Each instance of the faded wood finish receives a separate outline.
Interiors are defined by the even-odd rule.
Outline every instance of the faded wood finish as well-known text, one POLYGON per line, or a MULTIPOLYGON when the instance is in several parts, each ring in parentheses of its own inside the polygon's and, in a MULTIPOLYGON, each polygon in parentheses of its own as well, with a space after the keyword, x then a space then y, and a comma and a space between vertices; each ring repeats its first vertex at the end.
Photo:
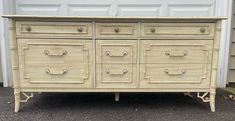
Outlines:
POLYGON ((14 85, 15 103, 15 112, 19 112, 20 102, 27 102, 34 95, 27 93, 40 92, 115 92, 115 101, 119 101, 119 92, 198 92, 197 97, 203 100, 203 102, 210 102, 211 111, 215 111, 216 76, 217 70, 221 20, 224 18, 214 17, 204 17, 199 18, 191 17, 178 18, 168 17, 157 18, 151 17, 60 17, 35 16, 3 16, 9 18, 9 26, 11 41, 11 49, 12 73, 14 85), (22 101, 21 94, 27 98, 22 101))
POLYGON ((195 39, 201 38, 208 39, 213 39, 214 35, 214 24, 212 23, 200 23, 196 24, 192 23, 142 23, 141 28, 141 36, 146 37, 156 37, 154 36, 161 37, 177 37, 177 35, 180 35, 180 37, 183 37, 195 39))
POLYGON ((76 85, 80 88, 92 88, 92 76, 93 72, 92 68, 93 57, 92 40, 70 39, 18 39, 19 43, 18 42, 19 52, 20 71, 25 73, 20 73, 21 87, 35 87, 33 86, 42 87, 50 85, 57 87, 61 87, 66 86, 66 84, 76 85), (53 85, 56 83, 58 85, 53 85))

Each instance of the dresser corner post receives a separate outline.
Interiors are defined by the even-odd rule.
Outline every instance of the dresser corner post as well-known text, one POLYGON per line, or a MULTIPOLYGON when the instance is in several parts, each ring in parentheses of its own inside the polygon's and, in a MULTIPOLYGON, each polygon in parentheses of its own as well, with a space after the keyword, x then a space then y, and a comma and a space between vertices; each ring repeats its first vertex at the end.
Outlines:
POLYGON ((16 91, 16 89, 14 89, 15 93, 14 91, 15 101, 15 112, 19 112, 20 106, 20 91, 16 91))
POLYGON ((210 106, 211 112, 215 112, 215 97, 216 93, 215 89, 211 89, 214 90, 210 92, 210 106))
POLYGON ((16 36, 16 23, 14 19, 12 18, 10 18, 8 19, 9 25, 8 24, 9 30, 9 35, 10 45, 11 61, 11 66, 12 76, 14 92, 15 100, 15 112, 18 112, 20 107, 20 95, 21 91, 20 86, 19 67, 18 52, 18 46, 16 36))
POLYGON ((211 79, 210 94, 210 107, 212 112, 215 112, 215 103, 216 87, 216 83, 218 68, 219 51, 220 45, 220 40, 221 28, 222 20, 217 20, 215 24, 215 35, 213 47, 213 53, 212 58, 213 56, 212 66, 211 79))

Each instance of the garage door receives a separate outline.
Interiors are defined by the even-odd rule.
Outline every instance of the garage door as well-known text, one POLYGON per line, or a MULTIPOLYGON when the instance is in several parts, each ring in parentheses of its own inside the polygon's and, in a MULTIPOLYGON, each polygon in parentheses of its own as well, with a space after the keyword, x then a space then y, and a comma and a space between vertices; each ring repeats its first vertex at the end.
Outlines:
POLYGON ((63 15, 96 16, 214 16, 214 10, 215 0, 16 0, 16 14, 23 14, 46 15, 63 15))

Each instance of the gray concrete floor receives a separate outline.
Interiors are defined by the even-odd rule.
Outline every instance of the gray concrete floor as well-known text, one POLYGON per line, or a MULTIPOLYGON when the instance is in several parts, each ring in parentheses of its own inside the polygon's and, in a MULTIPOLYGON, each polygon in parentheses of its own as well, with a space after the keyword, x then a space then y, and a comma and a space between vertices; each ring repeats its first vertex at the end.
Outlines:
POLYGON ((221 90, 217 90, 216 105, 216 112, 214 113, 210 112, 209 103, 202 103, 197 100, 191 98, 184 95, 180 93, 121 93, 120 98, 120 102, 114 102, 114 94, 110 93, 44 93, 40 95, 36 94, 34 98, 27 103, 22 104, 20 113, 14 113, 14 103, 13 90, 10 88, 0 88, 0 121, 159 121, 227 121, 235 121, 235 102, 233 101, 225 100, 223 96, 227 95, 225 91, 221 90))

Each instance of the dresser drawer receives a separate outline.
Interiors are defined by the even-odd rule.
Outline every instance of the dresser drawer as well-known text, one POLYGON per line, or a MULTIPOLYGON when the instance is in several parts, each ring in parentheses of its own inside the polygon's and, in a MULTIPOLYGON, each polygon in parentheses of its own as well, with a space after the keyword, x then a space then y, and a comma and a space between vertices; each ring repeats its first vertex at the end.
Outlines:
POLYGON ((140 63, 211 63, 212 48, 213 42, 212 40, 196 40, 198 41, 192 40, 141 40, 141 48, 140 63))
POLYGON ((137 71, 136 64, 97 64, 97 76, 96 74, 97 80, 96 78, 97 83, 97 87, 100 88, 136 88, 137 82, 136 77, 137 71))
POLYGON ((214 23, 142 23, 141 26, 141 36, 144 37, 151 37, 164 38, 162 37, 171 38, 188 38, 201 39, 199 38, 213 39, 214 35, 214 23))
POLYGON ((101 37, 106 37, 110 36, 117 37, 137 37, 137 23, 97 23, 96 26, 96 36, 101 37))
POLYGON ((137 61, 137 40, 97 40, 96 42, 97 54, 96 52, 97 63, 136 63, 137 61))
POLYGON ((143 88, 173 88, 171 87, 180 88, 196 88, 200 87, 200 88, 204 87, 208 87, 210 84, 210 71, 211 65, 209 64, 141 64, 140 75, 140 87, 143 88), (181 86, 184 85, 186 86, 181 86))
POLYGON ((21 72, 20 76, 22 84, 25 85, 31 86, 38 83, 42 84, 41 86, 48 84, 76 84, 81 85, 77 87, 92 87, 92 60, 93 55, 92 46, 92 40, 80 40, 58 39, 19 39, 19 54, 20 72, 21 72))
POLYGON ((31 22, 18 22, 16 23, 17 27, 17 35, 29 35, 31 34, 35 36, 38 35, 45 35, 62 36, 67 36, 65 35, 74 36, 92 36, 92 23, 86 22, 33 22, 29 21, 31 22))

